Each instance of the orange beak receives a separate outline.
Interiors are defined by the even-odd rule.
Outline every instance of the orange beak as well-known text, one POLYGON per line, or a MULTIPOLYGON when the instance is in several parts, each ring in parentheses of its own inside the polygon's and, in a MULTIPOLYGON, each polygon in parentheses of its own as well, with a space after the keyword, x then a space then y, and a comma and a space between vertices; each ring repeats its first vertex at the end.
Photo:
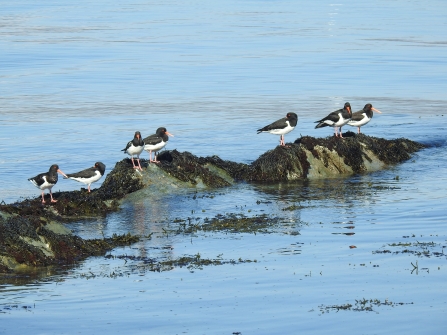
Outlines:
POLYGON ((169 136, 174 137, 174 135, 166 131, 165 134, 167 134, 169 136))
POLYGON ((373 107, 371 109, 375 111, 376 112, 381 113, 383 113, 373 107))
POLYGON ((65 177, 68 178, 68 176, 63 172, 59 169, 56 171, 65 177))

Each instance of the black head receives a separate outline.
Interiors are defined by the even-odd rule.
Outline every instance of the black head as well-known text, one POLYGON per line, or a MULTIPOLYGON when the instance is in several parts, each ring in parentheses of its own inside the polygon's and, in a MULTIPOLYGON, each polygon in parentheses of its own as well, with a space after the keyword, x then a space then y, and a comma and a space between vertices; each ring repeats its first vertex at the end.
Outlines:
POLYGON ((141 133, 138 131, 136 131, 134 137, 134 138, 141 139, 141 133))
POLYGON ((295 127, 298 121, 298 117, 297 114, 290 112, 286 114, 286 120, 289 122, 290 126, 295 127))
POLYGON ((50 168, 49 171, 52 172, 57 172, 59 170, 59 166, 57 164, 53 164, 50 168))
POLYGON ((167 132, 167 129, 164 127, 160 127, 156 130, 156 134, 161 137, 167 132))
POLYGON ((94 167, 100 171, 101 175, 103 175, 105 171, 106 167, 102 162, 96 162, 94 166, 94 167))
POLYGON ((364 106, 363 110, 366 111, 370 111, 372 108, 373 107, 372 104, 368 103, 364 106))
POLYGON ((161 127, 157 129, 156 134, 159 137, 163 138, 164 141, 166 141, 168 140, 168 136, 174 137, 174 135, 168 132, 166 128, 165 127, 161 127))
POLYGON ((351 107, 351 106, 349 102, 346 102, 344 105, 344 109, 347 110, 350 115, 352 114, 351 107))

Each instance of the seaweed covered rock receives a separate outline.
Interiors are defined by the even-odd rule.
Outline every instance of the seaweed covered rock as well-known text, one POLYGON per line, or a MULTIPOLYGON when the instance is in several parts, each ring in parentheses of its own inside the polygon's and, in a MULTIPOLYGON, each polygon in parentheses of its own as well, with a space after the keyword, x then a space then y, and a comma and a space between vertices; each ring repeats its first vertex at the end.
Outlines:
POLYGON ((188 152, 181 153, 176 150, 165 151, 158 155, 158 159, 161 163, 160 168, 170 175, 181 181, 188 183, 193 186, 217 187, 228 186, 232 184, 230 180, 228 171, 216 165, 208 164, 207 159, 198 157, 188 152))
POLYGON ((324 178, 355 173, 379 170, 390 164, 397 164, 409 159, 413 153, 423 148, 422 144, 406 139, 389 140, 367 136, 362 134, 357 135, 349 131, 343 139, 338 137, 316 138, 305 135, 286 147, 278 147, 263 154, 251 164, 247 180, 258 181, 281 181, 301 179, 305 178, 310 179, 324 178))
POLYGON ((359 173, 381 169, 390 164, 396 164, 409 159, 413 153, 423 148, 422 144, 405 139, 387 140, 349 132, 343 139, 334 137, 323 138, 303 137, 286 146, 279 146, 266 152, 251 164, 245 164, 225 161, 216 156, 208 157, 198 157, 188 152, 164 151, 158 156, 159 164, 150 164, 142 159, 143 172, 133 169, 130 159, 121 160, 107 176, 100 188, 94 190, 90 193, 85 189, 69 192, 55 192, 56 203, 42 204, 40 197, 12 204, 0 204, 0 272, 13 271, 28 266, 44 266, 56 264, 68 264, 91 255, 98 255, 118 245, 134 243, 138 238, 127 235, 110 239, 94 240, 85 240, 73 235, 60 224, 53 221, 80 219, 104 215, 119 208, 120 200, 129 194, 143 189, 150 194, 155 190, 150 186, 168 189, 168 183, 176 187, 193 187, 197 188, 229 186, 236 181, 286 181, 290 180, 323 178, 346 174, 359 173))
POLYGON ((112 248, 123 245, 129 245, 138 241, 138 237, 129 235, 115 236, 110 238, 86 240, 72 234, 70 230, 58 223, 47 220, 41 217, 12 215, 7 218, 3 214, 0 218, 0 273, 5 273, 17 271, 31 267, 39 267, 53 265, 70 264, 93 255, 101 255, 112 248))
POLYGON ((251 165, 247 176, 247 180, 254 181, 278 181, 302 179, 307 177, 307 174, 310 167, 305 153, 299 145, 292 144, 287 146, 277 146, 275 149, 268 151, 262 155, 255 161, 251 165))
POLYGON ((132 168, 131 159, 124 159, 116 164, 115 168, 108 174, 105 180, 99 189, 95 189, 89 193, 86 189, 64 192, 58 192, 54 194, 54 198, 57 199, 57 203, 46 204, 42 204, 40 198, 29 199, 8 205, 0 205, 0 211, 10 214, 17 214, 36 217, 42 217, 60 220, 69 220, 103 216, 112 211, 116 211, 119 207, 119 200, 128 194, 136 191, 144 187, 141 176, 132 168))
MULTIPOLYGON (((117 162, 115 166, 112 171, 108 174, 105 180, 101 186, 98 190, 98 194, 102 200, 106 200, 119 199, 123 198, 127 194, 131 193, 143 188, 144 184, 139 173, 133 169, 131 161, 129 158, 126 158, 121 161, 117 162)), ((142 166, 147 166, 147 162, 145 165, 143 161, 142 166)))
POLYGON ((286 146, 279 146, 262 154, 257 160, 250 164, 237 163, 223 160, 217 156, 207 157, 197 157, 188 152, 165 151, 157 157, 162 162, 158 166, 171 176, 194 187, 218 187, 230 185, 236 181, 266 181, 270 182, 303 179, 317 179, 379 170, 391 164, 397 164, 409 159, 413 153, 423 148, 422 144, 404 138, 389 140, 347 132, 344 138, 333 137, 321 138, 316 138, 308 136, 302 137, 286 146))

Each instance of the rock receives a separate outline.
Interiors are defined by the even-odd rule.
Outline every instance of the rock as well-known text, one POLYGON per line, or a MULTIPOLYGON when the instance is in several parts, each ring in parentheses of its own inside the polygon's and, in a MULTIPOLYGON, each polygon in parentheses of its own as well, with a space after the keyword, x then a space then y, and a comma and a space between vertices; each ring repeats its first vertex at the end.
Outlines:
POLYGON ((139 237, 126 235, 96 240, 85 240, 75 236, 59 222, 101 216, 119 209, 120 200, 131 193, 144 189, 148 192, 171 192, 176 189, 187 188, 213 188, 229 186, 239 181, 285 181, 301 179, 316 179, 378 170, 408 160, 414 152, 424 148, 422 144, 405 139, 389 140, 348 132, 343 139, 332 137, 324 138, 302 137, 285 147, 279 146, 266 152, 250 164, 245 164, 222 160, 218 156, 206 157, 198 157, 188 152, 181 153, 176 150, 164 151, 157 157, 160 163, 156 164, 142 160, 143 172, 133 169, 131 159, 125 159, 117 163, 114 168, 107 176, 99 189, 94 189, 90 194, 86 190, 54 193, 56 203, 42 204, 40 197, 11 204, 0 204, 0 272, 17 271, 24 267, 38 267, 59 264, 69 264, 89 256, 102 254, 111 248, 136 242, 139 237))
POLYGON ((138 241, 139 237, 128 235, 114 236, 110 238, 86 240, 74 235, 65 227, 61 224, 38 217, 13 215, 6 219, 0 218, 0 273, 19 272, 30 267, 40 267, 53 265, 72 264, 77 261, 81 260, 93 255, 103 255, 106 251, 121 245, 129 245, 138 241))

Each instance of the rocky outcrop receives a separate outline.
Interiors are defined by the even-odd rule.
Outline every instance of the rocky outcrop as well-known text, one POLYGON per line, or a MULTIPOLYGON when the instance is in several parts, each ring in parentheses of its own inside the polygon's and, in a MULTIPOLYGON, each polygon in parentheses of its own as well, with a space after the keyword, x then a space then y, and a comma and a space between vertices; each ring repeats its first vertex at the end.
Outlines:
POLYGON ((423 148, 422 144, 406 139, 389 140, 367 136, 362 134, 357 135, 348 132, 343 139, 332 137, 324 138, 302 137, 284 147, 280 146, 268 151, 250 164, 244 164, 221 160, 218 156, 200 158, 188 153, 180 153, 175 150, 171 151, 166 151, 159 156, 161 163, 159 167, 171 176, 197 186, 219 187, 228 185, 236 181, 265 181, 269 182, 325 178, 374 171, 382 169, 389 165, 397 164, 409 159, 413 153, 423 148))
POLYGON ((410 158, 412 154, 425 147, 421 144, 405 139, 389 140, 351 133, 346 133, 344 139, 333 137, 324 138, 302 137, 284 147, 280 146, 268 151, 250 164, 245 164, 222 160, 218 156, 206 157, 198 157, 188 152, 181 153, 176 150, 164 151, 158 157, 159 165, 142 160, 143 171, 134 170, 130 159, 125 159, 117 163, 113 170, 108 174, 100 188, 94 190, 90 193, 86 190, 54 193, 53 196, 58 202, 42 205, 40 197, 25 200, 17 203, 0 205, 0 273, 16 271, 24 267, 60 264, 70 264, 91 255, 99 255, 116 246, 129 244, 137 241, 139 237, 127 235, 95 240, 85 240, 75 236, 63 226, 60 222, 103 216, 112 211, 118 210, 121 201, 126 195, 142 189, 168 193, 185 187, 204 188, 229 186, 240 181, 260 181, 271 182, 323 178, 360 173, 382 169, 389 165, 400 163, 410 158))

